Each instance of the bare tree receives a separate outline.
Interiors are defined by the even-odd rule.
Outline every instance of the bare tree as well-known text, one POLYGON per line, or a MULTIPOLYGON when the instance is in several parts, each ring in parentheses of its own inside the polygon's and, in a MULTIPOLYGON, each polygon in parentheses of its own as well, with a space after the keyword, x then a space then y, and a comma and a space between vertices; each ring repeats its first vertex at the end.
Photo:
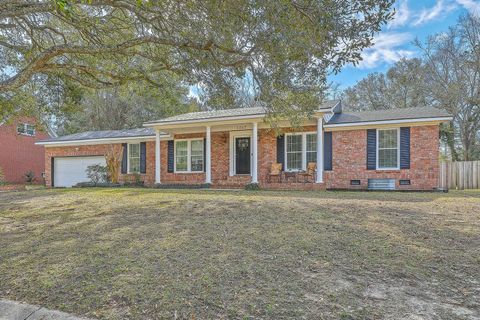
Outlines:
POLYGON ((416 41, 417 46, 422 50, 427 71, 427 81, 433 97, 433 105, 448 111, 455 117, 448 131, 448 143, 454 160, 462 159, 469 160, 480 155, 479 135, 480 127, 480 16, 468 15, 461 18, 456 26, 450 28, 448 32, 429 37, 425 44, 416 41), (461 154, 456 153, 457 145, 461 147, 461 154))
POLYGON ((356 110, 373 110, 408 107, 432 106, 446 110, 454 116, 453 122, 441 129, 442 137, 448 146, 453 160, 463 160, 480 159, 480 17, 470 14, 460 18, 457 24, 444 33, 437 34, 428 38, 424 44, 416 39, 415 44, 421 51, 422 57, 418 59, 403 59, 393 65, 386 74, 378 73, 370 74, 355 85, 345 90, 345 104, 356 110))

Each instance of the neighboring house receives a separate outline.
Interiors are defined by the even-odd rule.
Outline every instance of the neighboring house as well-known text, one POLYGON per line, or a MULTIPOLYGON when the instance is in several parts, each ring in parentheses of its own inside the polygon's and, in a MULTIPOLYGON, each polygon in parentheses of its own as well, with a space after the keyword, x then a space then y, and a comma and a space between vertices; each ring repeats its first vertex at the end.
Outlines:
POLYGON ((33 171, 36 178, 35 183, 43 183, 42 173, 44 172, 45 164, 44 148, 34 144, 40 140, 44 140, 51 137, 46 131, 41 129, 41 127, 33 117, 21 117, 14 120, 0 124, 0 166, 5 174, 6 182, 11 183, 26 183, 25 173, 28 171, 33 171))
POLYGON ((329 101, 321 105, 310 120, 306 120, 300 128, 294 129, 287 120, 278 122, 281 133, 271 128, 264 120, 266 116, 265 110, 260 107, 190 113, 145 123, 145 128, 131 130, 88 132, 61 137, 39 143, 46 147, 45 158, 47 184, 53 186, 69 186, 86 179, 85 172, 86 166, 95 163, 105 163, 104 154, 111 144, 122 144, 123 154, 121 181, 132 180, 135 174, 140 174, 141 179, 148 185, 209 184, 213 187, 243 187, 250 183, 259 183, 261 187, 276 189, 358 189, 375 188, 417 190, 432 190, 438 187, 439 162, 439 124, 453 119, 446 113, 438 109, 429 108, 400 109, 366 112, 342 112, 341 101, 329 101), (273 163, 280 163, 283 173, 279 176, 271 176, 273 163), (317 163, 319 168, 312 178, 306 174, 311 163, 317 163))

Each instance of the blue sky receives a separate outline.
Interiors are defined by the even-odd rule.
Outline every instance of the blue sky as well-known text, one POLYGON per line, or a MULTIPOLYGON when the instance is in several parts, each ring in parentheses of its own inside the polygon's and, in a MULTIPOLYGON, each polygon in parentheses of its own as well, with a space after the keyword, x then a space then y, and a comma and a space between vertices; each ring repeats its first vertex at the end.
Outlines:
POLYGON ((422 42, 430 35, 445 31, 457 22, 459 16, 465 13, 470 12, 480 13, 480 0, 397 0, 395 4, 396 14, 393 20, 385 26, 379 34, 375 36, 375 45, 367 49, 362 53, 363 61, 355 67, 351 66, 345 66, 340 74, 330 76, 328 81, 333 81, 340 84, 342 88, 353 85, 370 73, 375 72, 384 72, 394 63, 403 57, 414 57, 419 55, 418 51, 412 43, 415 38, 419 38, 422 42))

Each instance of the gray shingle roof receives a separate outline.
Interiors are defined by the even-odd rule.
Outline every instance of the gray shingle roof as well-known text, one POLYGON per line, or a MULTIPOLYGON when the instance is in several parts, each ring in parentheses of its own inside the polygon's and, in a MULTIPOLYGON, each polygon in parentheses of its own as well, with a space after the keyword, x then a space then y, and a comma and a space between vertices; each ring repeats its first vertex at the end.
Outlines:
MULTIPOLYGON (((146 124, 159 123, 165 123, 186 121, 199 120, 203 120, 244 116, 253 116, 257 115, 261 116, 266 114, 265 107, 250 107, 248 108, 242 108, 228 109, 208 111, 196 112, 188 113, 175 116, 153 121, 146 122, 146 124)), ((325 102, 320 106, 318 110, 330 109, 338 104, 339 100, 333 100, 325 102)))
POLYGON ((448 117, 451 115, 443 110, 431 107, 403 108, 384 110, 373 111, 353 112, 344 111, 341 113, 336 114, 328 121, 328 125, 335 124, 343 124, 367 122, 377 121, 400 120, 426 118, 435 118, 448 117))
POLYGON ((39 141, 40 142, 60 142, 65 141, 92 140, 98 139, 113 138, 129 138, 149 136, 155 136, 155 131, 151 128, 138 128, 134 129, 113 130, 103 131, 90 131, 84 132, 63 136, 58 137, 47 140, 39 141))
MULTIPOLYGON (((451 117, 446 111, 429 107, 424 108, 408 108, 359 112, 344 112, 334 114, 328 122, 327 125, 338 124, 350 124, 375 121, 395 120, 451 117)), ((155 131, 151 128, 138 128, 134 129, 115 130, 101 131, 88 131, 54 138, 47 140, 38 141, 39 143, 46 142, 62 142, 116 138, 130 138, 150 136, 155 136, 155 131)), ((262 115, 266 113, 262 107, 255 107, 253 108, 245 108, 211 111, 190 113, 172 117, 157 121, 151 121, 155 123, 208 119, 249 115, 262 115)), ((338 103, 338 100, 325 102, 320 109, 330 109, 338 103)))

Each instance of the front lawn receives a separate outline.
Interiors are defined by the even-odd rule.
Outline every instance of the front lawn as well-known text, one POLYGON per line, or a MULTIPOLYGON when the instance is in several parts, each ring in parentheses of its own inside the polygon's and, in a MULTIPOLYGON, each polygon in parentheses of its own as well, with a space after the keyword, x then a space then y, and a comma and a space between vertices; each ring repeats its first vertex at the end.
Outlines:
POLYGON ((84 316, 110 319, 131 318, 204 319, 209 318, 276 319, 477 319, 480 315, 480 191, 440 193, 316 192, 303 192, 119 189, 66 189, 0 193, 0 298, 23 301, 84 316))

